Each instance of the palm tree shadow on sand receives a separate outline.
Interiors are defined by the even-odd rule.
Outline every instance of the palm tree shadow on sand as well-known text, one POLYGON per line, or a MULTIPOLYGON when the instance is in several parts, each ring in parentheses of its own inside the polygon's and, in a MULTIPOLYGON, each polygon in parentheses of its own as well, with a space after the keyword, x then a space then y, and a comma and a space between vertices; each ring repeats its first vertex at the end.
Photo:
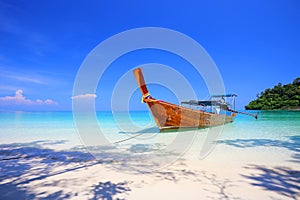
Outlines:
MULTIPOLYGON (((4 144, 0 145, 0 200, 17 199, 68 199, 73 198, 80 199, 79 195, 89 195, 84 198, 93 199, 124 199, 132 191, 131 184, 133 184, 130 180, 122 180, 114 181, 96 177, 93 173, 78 177, 73 177, 73 173, 85 173, 85 170, 100 165, 113 171, 125 173, 131 175, 145 175, 145 171, 139 171, 130 166, 132 162, 141 165, 155 165, 158 163, 145 163, 145 160, 138 160, 132 155, 132 151, 122 155, 119 152, 115 153, 113 148, 104 148, 102 156, 104 160, 97 160, 90 154, 79 148, 75 148, 72 150, 63 150, 57 151, 42 147, 46 144, 60 144, 67 141, 35 141, 37 142, 26 143, 4 144), (77 191, 69 188, 70 185, 79 185, 79 188, 86 188, 83 193, 78 194, 77 191), (86 185, 90 180, 92 175, 94 182, 86 185), (116 161, 105 159, 113 157, 117 158, 116 161), (67 174, 68 179, 60 177, 67 174), (33 189, 40 189, 37 191, 33 189)), ((208 184, 211 191, 212 196, 218 195, 222 199, 233 199, 233 196, 227 192, 227 189, 233 186, 229 180, 225 180, 205 171, 199 170, 187 170, 187 166, 182 159, 177 165, 169 167, 159 171, 151 172, 147 174, 157 181, 165 181, 177 183, 183 180, 188 180, 199 183, 201 185, 208 184)), ((142 187, 146 186, 146 183, 138 183, 134 182, 142 187)))
POLYGON ((220 140, 216 143, 232 146, 238 148, 243 148, 262 147, 274 147, 286 149, 292 152, 293 152, 292 158, 293 159, 288 161, 300 163, 300 138, 299 134, 294 136, 289 136, 285 138, 288 140, 284 140, 264 139, 244 139, 224 140, 220 140))
MULTIPOLYGON (((266 190, 275 192, 286 197, 293 199, 300 199, 300 171, 290 168, 292 167, 281 166, 271 167, 256 165, 250 165, 244 168, 248 170, 254 171, 252 173, 247 175, 243 174, 241 175, 251 181, 250 185, 260 187, 266 190)), ((300 163, 300 136, 298 135, 286 137, 288 140, 257 139, 244 139, 226 140, 222 140, 218 141, 218 143, 232 146, 238 148, 266 147, 274 147, 286 149, 292 152, 291 158, 288 162, 300 163)))
POLYGON ((299 199, 300 197, 300 171, 298 170, 294 170, 290 168, 286 167, 274 167, 274 168, 263 166, 253 165, 249 166, 245 168, 247 169, 255 172, 248 175, 241 175, 244 177, 250 180, 251 180, 251 185, 263 188, 264 189, 269 191, 273 191, 279 194, 289 198, 292 199, 299 199))
MULTIPOLYGON (((50 191, 38 193, 31 190, 27 185, 35 181, 43 181, 38 187, 47 187, 58 184, 60 182, 52 183, 52 184, 44 180, 48 178, 82 169, 102 163, 100 161, 96 161, 92 155, 86 152, 78 151, 56 151, 51 149, 43 148, 44 145, 55 144, 61 144, 67 141, 35 141, 37 142, 24 143, 4 144, 0 145, 0 200, 23 199, 68 199, 72 197, 76 197, 76 194, 66 192, 62 189, 51 192, 50 191), (57 170, 57 166, 63 166, 63 169, 57 170)), ((130 188, 127 186, 128 182, 120 182, 114 183, 110 181, 105 182, 100 182, 90 188, 90 192, 94 196, 90 199, 115 199, 115 196, 130 191, 130 188)), ((89 180, 79 180, 84 182, 89 180)))
POLYGON ((93 190, 94 198, 93 196, 92 200, 104 199, 108 200, 112 200, 114 196, 120 193, 125 193, 131 191, 131 190, 127 185, 129 184, 125 181, 126 182, 113 183, 110 181, 106 181, 108 182, 100 182, 96 185, 95 185, 93 190))

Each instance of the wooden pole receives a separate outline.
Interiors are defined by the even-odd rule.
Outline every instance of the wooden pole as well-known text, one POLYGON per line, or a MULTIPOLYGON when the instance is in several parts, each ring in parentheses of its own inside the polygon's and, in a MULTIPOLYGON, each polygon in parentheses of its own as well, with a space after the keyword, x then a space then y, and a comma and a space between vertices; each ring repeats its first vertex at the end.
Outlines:
POLYGON ((234 110, 233 110, 229 108, 228 107, 228 111, 235 113, 248 115, 254 117, 256 120, 258 117, 258 113, 254 115, 254 114, 247 113, 234 110))
POLYGON ((139 87, 143 95, 147 95, 148 94, 148 90, 146 85, 145 82, 142 70, 141 68, 135 68, 133 72, 139 87))

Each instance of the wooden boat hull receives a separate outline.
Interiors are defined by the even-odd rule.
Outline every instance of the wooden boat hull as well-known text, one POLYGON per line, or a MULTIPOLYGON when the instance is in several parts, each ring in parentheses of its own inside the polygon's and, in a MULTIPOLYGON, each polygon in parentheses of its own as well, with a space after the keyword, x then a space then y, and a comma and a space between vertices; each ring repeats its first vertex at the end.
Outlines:
POLYGON ((234 116, 232 115, 223 115, 211 113, 199 110, 192 109, 162 101, 154 100, 146 101, 146 102, 151 112, 158 127, 161 131, 171 129, 202 128, 221 125, 228 123, 233 122, 234 116))
POLYGON ((172 129, 191 128, 201 128, 215 126, 233 122, 235 114, 230 115, 226 115, 218 114, 207 112, 201 110, 197 110, 177 105, 152 98, 148 92, 145 82, 143 74, 141 68, 134 69, 134 74, 138 84, 143 96, 142 98, 142 102, 146 103, 151 111, 152 114, 157 125, 160 130, 172 129))

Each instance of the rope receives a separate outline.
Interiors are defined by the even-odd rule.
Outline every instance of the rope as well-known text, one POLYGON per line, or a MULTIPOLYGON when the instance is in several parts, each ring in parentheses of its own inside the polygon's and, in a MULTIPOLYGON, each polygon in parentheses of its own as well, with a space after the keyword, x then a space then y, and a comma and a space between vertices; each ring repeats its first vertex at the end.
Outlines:
POLYGON ((141 103, 146 103, 145 99, 148 99, 152 96, 148 93, 147 93, 142 96, 141 103))
POLYGON ((134 136, 124 139, 114 142, 112 143, 116 144, 121 143, 126 141, 137 137, 143 134, 144 134, 146 133, 141 133, 139 134, 138 134, 134 136))

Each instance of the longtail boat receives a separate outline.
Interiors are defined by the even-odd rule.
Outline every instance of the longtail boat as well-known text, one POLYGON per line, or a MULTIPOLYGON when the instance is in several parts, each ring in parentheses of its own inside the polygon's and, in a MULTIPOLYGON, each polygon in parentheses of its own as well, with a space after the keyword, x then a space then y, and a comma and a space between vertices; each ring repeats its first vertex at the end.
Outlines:
MULTIPOLYGON (((245 114, 253 116, 253 114, 243 113, 230 108, 230 104, 224 100, 227 96, 234 99, 234 107, 235 105, 235 98, 237 95, 233 94, 215 95, 211 96, 211 100, 202 101, 192 100, 183 102, 179 105, 174 104, 153 98, 149 93, 147 88, 141 68, 136 68, 133 72, 135 76, 137 82, 142 94, 142 102, 147 104, 160 131, 172 129, 179 129, 202 128, 216 126, 221 125, 232 122, 237 113, 245 114), (200 107, 203 109, 196 109, 193 107, 200 107), (183 105, 185 105, 191 106, 189 107, 183 105)), ((258 116, 254 116, 256 118, 258 116)))

